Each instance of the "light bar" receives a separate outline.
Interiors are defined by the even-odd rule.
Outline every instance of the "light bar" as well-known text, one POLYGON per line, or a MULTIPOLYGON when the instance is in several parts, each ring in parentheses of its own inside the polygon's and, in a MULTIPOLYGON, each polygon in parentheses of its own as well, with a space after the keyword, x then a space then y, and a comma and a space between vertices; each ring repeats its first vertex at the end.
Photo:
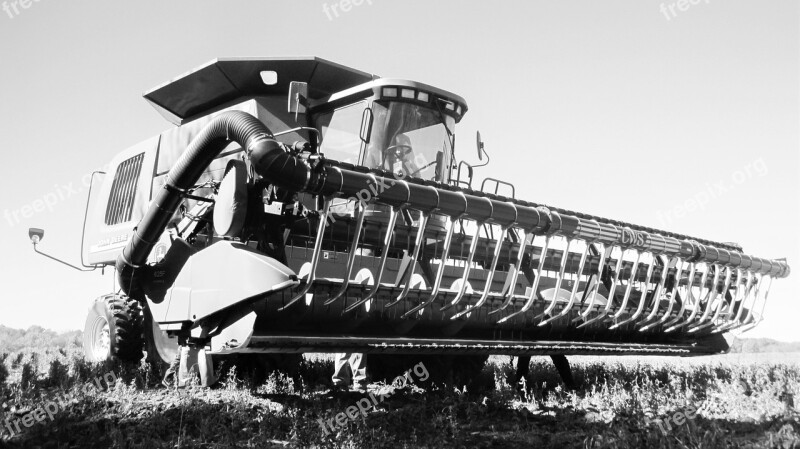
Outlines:
POLYGON ((432 101, 438 101, 442 105, 442 109, 450 111, 459 117, 465 112, 465 107, 451 100, 435 96, 431 97, 431 93, 417 90, 416 89, 400 86, 385 86, 381 88, 381 98, 401 98, 405 100, 414 100, 425 103, 432 101))

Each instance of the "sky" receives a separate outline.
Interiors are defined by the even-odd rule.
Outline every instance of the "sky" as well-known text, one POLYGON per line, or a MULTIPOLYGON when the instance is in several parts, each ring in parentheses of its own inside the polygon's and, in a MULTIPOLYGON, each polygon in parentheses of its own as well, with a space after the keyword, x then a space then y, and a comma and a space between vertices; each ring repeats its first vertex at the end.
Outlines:
POLYGON ((89 173, 104 166, 119 151, 172 127, 144 100, 141 93, 218 57, 314 55, 385 77, 412 79, 451 91, 467 99, 469 111, 457 128, 456 154, 469 162, 478 163, 473 136, 480 130, 492 162, 474 173, 512 181, 523 199, 719 241, 738 241, 747 253, 767 258, 787 257, 796 274, 774 282, 762 325, 745 335, 796 342, 800 284, 800 208, 798 178, 800 171, 800 17, 796 0, 762 2, 733 0, 520 1, 484 2, 457 0, 226 1, 193 0, 114 2, 96 0, 0 2, 0 164, 0 283, 0 324, 23 329, 33 324, 60 330, 82 329, 89 302, 112 289, 113 272, 80 273, 34 254, 26 232, 29 227, 45 228, 41 250, 77 263, 89 173))

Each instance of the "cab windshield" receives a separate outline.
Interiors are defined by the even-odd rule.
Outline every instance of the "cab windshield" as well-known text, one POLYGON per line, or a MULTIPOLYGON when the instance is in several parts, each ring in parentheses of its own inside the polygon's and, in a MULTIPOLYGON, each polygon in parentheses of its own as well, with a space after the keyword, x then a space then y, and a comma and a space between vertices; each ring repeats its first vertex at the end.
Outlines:
POLYGON ((369 141, 366 145, 362 161, 362 142, 359 132, 367 102, 363 101, 317 115, 314 120, 322 135, 321 153, 330 159, 387 171, 398 177, 410 176, 444 183, 448 182, 450 160, 453 152, 449 131, 454 127, 454 118, 435 109, 412 103, 397 101, 376 101, 372 103, 373 122, 369 141))
POLYGON ((373 120, 370 141, 366 147, 364 165, 369 168, 376 168, 392 172, 399 177, 409 176, 446 183, 447 170, 452 152, 448 129, 453 129, 454 119, 448 115, 440 114, 437 110, 411 103, 395 101, 375 101, 372 108, 373 120), (441 119, 447 123, 447 129, 441 119))

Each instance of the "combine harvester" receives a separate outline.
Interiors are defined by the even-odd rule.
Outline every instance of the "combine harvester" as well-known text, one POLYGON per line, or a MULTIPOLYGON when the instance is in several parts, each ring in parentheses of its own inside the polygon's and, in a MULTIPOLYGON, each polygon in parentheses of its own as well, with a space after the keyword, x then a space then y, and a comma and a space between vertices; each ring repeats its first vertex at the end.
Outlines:
MULTIPOLYGON (((268 355, 310 352, 364 352, 377 364, 393 355, 435 356, 441 360, 481 362, 489 355, 702 355, 726 352, 725 332, 747 330, 760 323, 772 280, 789 275, 787 262, 745 255, 739 245, 700 239, 516 199, 514 185, 491 177, 473 186, 472 167, 455 156, 455 126, 468 110, 463 98, 420 82, 381 78, 314 57, 215 60, 143 95, 175 127, 116 155, 107 173, 96 173, 90 190, 82 249, 87 268, 115 267, 119 290, 94 300, 85 326, 85 352, 90 359, 140 360, 144 351, 169 363, 180 346, 190 347, 201 362, 211 355, 250 353, 268 355)), ((31 239, 38 244, 44 231, 31 229, 31 239)), ((478 157, 487 157, 478 134, 478 157)))

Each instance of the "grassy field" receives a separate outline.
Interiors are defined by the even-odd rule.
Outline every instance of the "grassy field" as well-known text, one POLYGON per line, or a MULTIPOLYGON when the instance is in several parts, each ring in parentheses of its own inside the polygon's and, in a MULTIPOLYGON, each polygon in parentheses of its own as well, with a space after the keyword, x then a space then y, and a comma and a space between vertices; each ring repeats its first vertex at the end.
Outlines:
POLYGON ((218 387, 207 389, 195 386, 177 390, 158 386, 161 377, 149 365, 86 364, 76 345, 55 350, 24 349, 0 356, 0 401, 4 410, 0 420, 0 447, 84 448, 88 447, 195 448, 250 447, 460 447, 645 448, 800 447, 800 416, 793 400, 800 392, 800 354, 739 354, 697 359, 571 357, 579 391, 564 391, 548 358, 534 358, 522 393, 507 382, 512 369, 509 357, 492 357, 471 389, 411 384, 402 387, 373 382, 369 394, 329 392, 332 361, 326 356, 307 356, 294 378, 276 372, 254 386, 252 379, 229 370, 218 387), (337 423, 336 418, 360 405, 365 409, 337 423))

